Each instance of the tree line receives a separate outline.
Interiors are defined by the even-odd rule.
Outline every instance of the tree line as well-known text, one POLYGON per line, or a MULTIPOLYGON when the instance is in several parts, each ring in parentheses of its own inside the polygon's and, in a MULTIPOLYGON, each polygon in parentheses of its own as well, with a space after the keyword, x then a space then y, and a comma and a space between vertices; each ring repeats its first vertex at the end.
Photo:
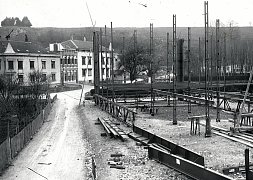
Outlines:
POLYGON ((1 20, 1 25, 2 27, 7 26, 11 26, 26 27, 31 27, 32 25, 30 21, 27 16, 24 16, 22 20, 21 20, 17 17, 13 18, 15 17, 6 17, 2 22, 1 20))

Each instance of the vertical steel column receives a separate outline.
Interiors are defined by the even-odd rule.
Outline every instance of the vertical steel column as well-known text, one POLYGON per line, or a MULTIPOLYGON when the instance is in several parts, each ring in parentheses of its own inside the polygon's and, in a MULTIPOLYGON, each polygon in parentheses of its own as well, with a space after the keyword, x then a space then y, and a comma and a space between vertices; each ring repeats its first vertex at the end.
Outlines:
POLYGON ((122 52, 123 56, 123 60, 124 72, 124 76, 123 74, 124 78, 124 84, 126 84, 126 74, 125 65, 126 67, 125 58, 125 37, 123 37, 123 48, 122 52))
POLYGON ((134 76, 135 80, 136 78, 137 69, 136 71, 137 66, 136 68, 137 64, 137 30, 134 30, 134 47, 133 45, 134 49, 134 76))
POLYGON ((167 69, 167 75, 166 73, 167 77, 166 75, 167 81, 168 83, 170 80, 169 65, 169 33, 167 33, 167 67, 166 71, 167 69), (168 78, 169 77, 169 80, 168 78), (169 75, 169 76, 168 76, 168 75, 169 75))
POLYGON ((153 23, 150 23, 150 67, 151 83, 151 116, 154 116, 154 99, 153 84, 153 66, 152 68, 153 64, 152 66, 153 60, 153 23))
POLYGON ((95 94, 99 94, 100 86, 99 82, 100 78, 100 72, 99 74, 100 69, 99 64, 99 36, 97 32, 93 32, 93 46, 94 62, 94 84, 95 94))
POLYGON ((246 176, 246 180, 248 180, 250 179, 249 176, 250 178, 249 173, 250 169, 249 168, 250 164, 249 163, 249 149, 247 149, 249 148, 245 149, 245 166, 246 176))
POLYGON ((212 88, 213 82, 213 31, 210 38, 210 61, 211 71, 210 69, 211 73, 210 71, 210 77, 209 75, 210 79, 210 84, 212 88))
MULTIPOLYGON (((226 48, 226 35, 224 32, 224 46, 223 50, 224 48, 223 52, 224 50, 223 64, 223 71, 224 75, 223 73, 224 83, 224 90, 223 88, 224 92, 225 93, 226 92, 226 63, 227 65, 226 60, 226 51, 227 53, 226 48)), ((226 95, 224 94, 224 96, 226 95)))
MULTIPOLYGON (((187 86, 188 92, 189 97, 190 95, 190 91, 191 91, 190 87, 191 77, 191 72, 190 68, 191 58, 190 45, 191 45, 190 41, 191 37, 191 29, 192 28, 188 27, 188 51, 187 49, 188 53, 188 57, 187 55, 188 61, 188 71, 187 69, 188 73, 188 88, 187 86)), ((191 103, 192 102, 188 101, 188 114, 192 113, 191 112, 191 103)))
POLYGON ((115 99, 114 95, 115 97, 114 88, 114 61, 113 46, 113 32, 112 21, 111 23, 111 75, 112 79, 111 77, 112 83, 112 100, 114 103, 114 97, 115 99))
POLYGON ((220 109, 221 111, 220 106, 220 77, 221 67, 220 50, 220 32, 219 30, 220 26, 220 22, 218 18, 216 21, 216 56, 217 72, 217 113, 216 122, 220 122, 220 109))
POLYGON ((100 54, 101 58, 100 62, 101 66, 101 78, 102 82, 101 80, 102 84, 102 97, 103 95, 104 90, 103 83, 103 64, 105 63, 102 63, 103 59, 103 53, 102 38, 102 28, 100 28, 100 50, 101 56, 100 54))
POLYGON ((201 79, 201 71, 203 67, 202 68, 203 63, 201 59, 201 40, 199 36, 199 40, 198 55, 198 61, 200 66, 198 70, 199 72, 199 87, 200 89, 201 79))
POLYGON ((175 96, 176 90, 176 85, 177 77, 176 70, 177 66, 176 59, 176 16, 174 13, 173 18, 173 77, 174 75, 173 82, 173 125, 177 125, 176 110, 177 101, 176 100, 176 94, 175 96))
POLYGON ((205 1, 204 4, 204 9, 205 27, 205 43, 204 47, 205 51, 204 50, 205 60, 205 108, 206 122, 205 137, 211 137, 211 128, 209 112, 209 101, 208 103, 209 97, 209 65, 208 42, 208 36, 209 32, 208 27, 209 27, 208 18, 208 1, 205 1))
POLYGON ((107 52, 108 52, 107 49, 107 37, 106 28, 106 24, 105 27, 105 62, 106 60, 105 64, 106 68, 105 66, 106 76, 106 88, 107 86, 106 91, 106 96, 108 100, 108 93, 109 95, 108 88, 108 73, 107 68, 108 70, 108 65, 107 52))

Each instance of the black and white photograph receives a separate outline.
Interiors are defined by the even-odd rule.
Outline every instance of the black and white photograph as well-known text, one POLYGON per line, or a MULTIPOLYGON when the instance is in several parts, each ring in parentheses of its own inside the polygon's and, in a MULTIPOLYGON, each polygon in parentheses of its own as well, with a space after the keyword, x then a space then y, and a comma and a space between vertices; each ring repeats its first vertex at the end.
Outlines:
POLYGON ((234 1, 229 0, 60 0, 0 0, 0 176, 0 180, 253 180, 253 1, 249 0, 234 1))

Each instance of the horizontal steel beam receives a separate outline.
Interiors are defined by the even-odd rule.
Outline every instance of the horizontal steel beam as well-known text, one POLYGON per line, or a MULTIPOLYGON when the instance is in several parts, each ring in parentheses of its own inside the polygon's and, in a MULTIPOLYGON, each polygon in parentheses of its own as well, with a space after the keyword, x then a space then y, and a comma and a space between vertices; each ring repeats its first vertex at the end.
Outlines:
POLYGON ((175 95, 176 97, 185 99, 191 101, 197 101, 203 103, 205 103, 207 100, 208 104, 212 105, 210 104, 214 104, 214 101, 202 99, 197 97, 187 95, 175 93, 175 94, 172 92, 163 91, 156 89, 154 89, 154 92, 162 95, 172 96, 175 95))
POLYGON ((133 126, 133 131, 138 134, 149 139, 150 139, 150 143, 156 143, 161 145, 171 150, 171 153, 182 157, 188 160, 196 163, 200 165, 204 165, 204 157, 186 148, 180 146, 175 143, 174 143, 156 135, 151 133, 136 126, 133 126))
POLYGON ((163 150, 152 145, 151 144, 148 148, 148 154, 150 159, 154 159, 160 162, 165 165, 174 169, 194 179, 201 180, 233 180, 233 178, 227 176, 213 170, 206 168, 203 166, 188 160, 176 155, 170 153, 165 150, 163 150))

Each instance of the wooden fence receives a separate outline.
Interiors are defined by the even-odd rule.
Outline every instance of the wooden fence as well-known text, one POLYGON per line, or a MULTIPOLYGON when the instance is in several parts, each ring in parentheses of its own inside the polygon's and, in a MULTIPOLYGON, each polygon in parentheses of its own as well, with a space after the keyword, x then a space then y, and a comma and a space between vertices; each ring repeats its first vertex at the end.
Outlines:
MULTIPOLYGON (((44 121, 48 116, 51 110, 52 104, 51 105, 51 100, 49 100, 47 105, 38 116, 21 131, 13 137, 4 141, 1 145, 0 143, 0 173, 10 162, 10 160, 14 158, 25 146, 31 139, 36 132, 40 129, 43 124, 44 121)), ((56 100, 57 96, 55 95, 54 99, 53 97, 53 102, 56 100)))

